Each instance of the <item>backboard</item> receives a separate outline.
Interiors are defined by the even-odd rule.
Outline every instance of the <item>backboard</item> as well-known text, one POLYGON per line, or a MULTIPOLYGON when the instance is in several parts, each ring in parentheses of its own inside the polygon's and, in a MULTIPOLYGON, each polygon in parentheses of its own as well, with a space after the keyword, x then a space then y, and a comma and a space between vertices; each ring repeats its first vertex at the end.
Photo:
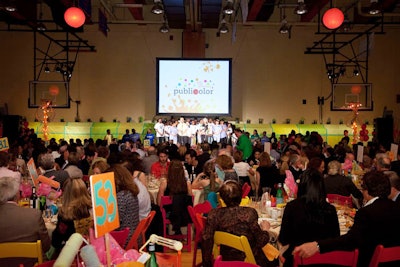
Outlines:
POLYGON ((70 108, 69 89, 69 83, 66 81, 29 81, 29 95, 28 108, 36 108, 42 105, 43 101, 51 101, 52 105, 52 108, 70 108))
POLYGON ((353 104, 361 104, 358 110, 373 111, 372 90, 372 84, 354 84, 350 83, 346 84, 342 84, 338 83, 332 85, 332 95, 331 110, 338 111, 351 110, 350 105, 353 104))

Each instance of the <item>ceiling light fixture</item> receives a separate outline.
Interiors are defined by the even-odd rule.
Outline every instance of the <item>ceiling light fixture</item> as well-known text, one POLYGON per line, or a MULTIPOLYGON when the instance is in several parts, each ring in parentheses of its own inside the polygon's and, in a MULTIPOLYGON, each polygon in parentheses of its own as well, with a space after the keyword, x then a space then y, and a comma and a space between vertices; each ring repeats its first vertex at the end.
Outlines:
POLYGON ((45 74, 46 73, 50 73, 50 69, 46 63, 46 67, 44 69, 45 74))
POLYGON ((353 76, 359 76, 359 72, 357 68, 356 67, 353 71, 353 76))
POLYGON ((296 8, 295 9, 295 13, 299 15, 302 15, 307 13, 308 11, 306 4, 305 5, 304 0, 298 0, 298 4, 296 8))
POLYGON ((369 14, 373 15, 377 15, 377 14, 381 13, 381 3, 380 5, 379 0, 371 0, 371 4, 369 8, 369 14))
POLYGON ((164 9, 162 5, 160 0, 156 0, 154 1, 154 5, 151 10, 151 12, 154 14, 158 14, 156 15, 162 14, 164 13, 164 9))
POLYGON ((47 29, 43 22, 42 23, 43 15, 42 2, 40 2, 40 9, 39 18, 39 22, 36 27, 37 31, 46 31, 47 29))
POLYGON ((164 13, 164 21, 162 25, 159 30, 161 33, 167 33, 169 32, 169 28, 167 19, 164 13))
POLYGON ((223 9, 223 13, 227 15, 229 15, 233 14, 234 11, 233 0, 228 0, 224 8, 223 9))
POLYGON ((289 32, 291 27, 288 23, 285 17, 281 22, 281 26, 279 30, 279 33, 284 34, 290 33, 289 32))
POLYGON ((225 19, 222 19, 221 24, 218 31, 223 34, 225 34, 229 32, 229 29, 227 25, 226 26, 226 22, 225 19))

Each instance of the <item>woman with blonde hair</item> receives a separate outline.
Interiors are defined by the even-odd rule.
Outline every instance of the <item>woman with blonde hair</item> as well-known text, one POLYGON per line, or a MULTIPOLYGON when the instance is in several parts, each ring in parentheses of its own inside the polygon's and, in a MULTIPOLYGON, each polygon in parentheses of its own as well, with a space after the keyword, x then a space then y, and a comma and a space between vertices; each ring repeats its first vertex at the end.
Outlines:
POLYGON ((215 162, 211 160, 210 160, 205 163, 203 168, 203 172, 197 175, 196 179, 194 180, 192 184, 192 188, 203 188, 204 192, 204 199, 207 200, 208 198, 208 194, 211 192, 217 192, 220 186, 223 182, 215 173, 215 162))
POLYGON ((93 174, 99 174, 103 173, 110 167, 107 162, 103 161, 96 161, 92 166, 93 174))
POLYGON ((53 232, 52 237, 52 246, 58 250, 62 248, 65 243, 73 233, 79 233, 85 236, 89 236, 89 229, 94 227, 92 211, 92 201, 84 181, 80 178, 68 178, 64 183, 63 188, 62 201, 62 205, 59 210, 58 215, 58 220, 56 228, 53 232))
POLYGON ((234 164, 234 159, 230 156, 223 154, 222 155, 218 155, 215 161, 216 167, 216 171, 219 178, 224 181, 229 180, 234 180, 239 181, 239 177, 236 172, 233 168, 234 164))

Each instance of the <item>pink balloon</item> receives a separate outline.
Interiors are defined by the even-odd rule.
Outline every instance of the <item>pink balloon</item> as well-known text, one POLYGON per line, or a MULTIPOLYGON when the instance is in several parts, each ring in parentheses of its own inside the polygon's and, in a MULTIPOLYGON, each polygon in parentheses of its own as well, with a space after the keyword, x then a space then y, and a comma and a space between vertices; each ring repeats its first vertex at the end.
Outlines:
POLYGON ((363 136, 363 140, 366 141, 370 140, 369 139, 369 137, 370 136, 367 135, 363 136))
POLYGON ((367 124, 362 124, 361 128, 364 130, 365 130, 367 126, 365 125, 367 124))

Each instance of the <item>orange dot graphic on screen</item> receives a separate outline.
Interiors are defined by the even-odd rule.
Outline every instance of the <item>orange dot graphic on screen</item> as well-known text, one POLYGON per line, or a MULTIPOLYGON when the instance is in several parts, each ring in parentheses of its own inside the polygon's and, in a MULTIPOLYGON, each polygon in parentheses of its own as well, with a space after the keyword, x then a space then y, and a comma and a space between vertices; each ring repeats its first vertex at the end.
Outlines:
POLYGON ((193 92, 196 96, 198 94, 198 90, 196 89, 194 89, 193 92))

